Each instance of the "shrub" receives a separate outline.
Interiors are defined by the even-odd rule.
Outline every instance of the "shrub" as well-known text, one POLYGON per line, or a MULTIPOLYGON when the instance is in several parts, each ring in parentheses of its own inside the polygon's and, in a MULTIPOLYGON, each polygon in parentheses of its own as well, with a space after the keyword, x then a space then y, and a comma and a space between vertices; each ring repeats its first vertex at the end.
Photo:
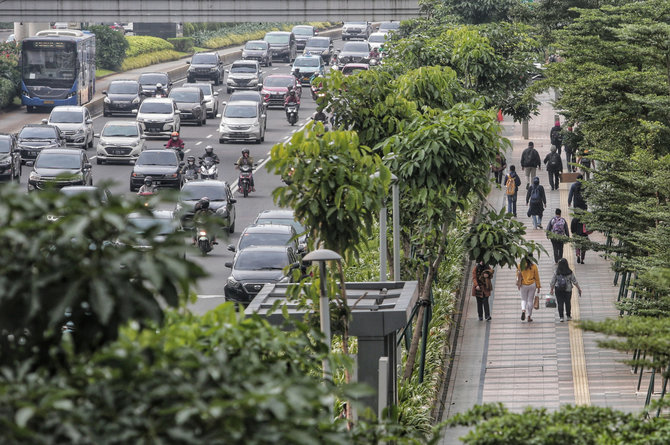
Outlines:
POLYGON ((96 35, 96 65, 101 68, 117 71, 122 64, 126 56, 126 50, 130 47, 128 42, 122 33, 113 30, 107 26, 101 25, 94 25, 87 28, 96 35))
POLYGON ((13 99, 19 93, 20 77, 20 73, 18 67, 18 61, 19 47, 12 43, 10 44, 0 43, 0 109, 12 103, 13 99))
POLYGON ((18 84, 15 83, 5 78, 0 78, 0 108, 4 108, 13 102, 14 97, 18 94, 18 84))
POLYGON ((192 52, 194 47, 194 39, 190 37, 184 37, 180 38, 170 38, 166 40, 173 45, 175 50, 181 52, 192 52))
POLYGON ((163 39, 157 37, 147 36, 130 36, 126 38, 129 44, 129 46, 126 52, 126 57, 133 57, 145 54, 162 51, 175 49, 174 45, 163 39))
POLYGON ((184 56, 184 54, 173 50, 164 50, 162 51, 152 52, 132 57, 128 57, 123 63, 121 68, 125 71, 145 67, 154 64, 179 59, 184 56))

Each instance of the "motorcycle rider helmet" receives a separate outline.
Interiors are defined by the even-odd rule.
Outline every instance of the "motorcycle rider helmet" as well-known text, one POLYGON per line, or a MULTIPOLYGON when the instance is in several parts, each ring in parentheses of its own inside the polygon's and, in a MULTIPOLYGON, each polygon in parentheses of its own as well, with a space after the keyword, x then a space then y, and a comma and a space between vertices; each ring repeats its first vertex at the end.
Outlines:
POLYGON ((190 165, 195 164, 195 157, 193 156, 188 156, 187 159, 187 163, 190 165))
POLYGON ((211 156, 213 153, 213 146, 209 145, 208 144, 205 148, 205 152, 207 156, 211 156))
POLYGON ((172 140, 176 141, 179 137, 179 132, 175 131, 171 133, 171 136, 172 140))
POLYGON ((162 82, 161 84, 160 82, 156 84, 156 89, 158 90, 163 88, 162 82))
POLYGON ((144 184, 147 186, 151 186, 153 182, 152 177, 150 176, 146 176, 144 180, 144 184))
POLYGON ((208 197, 203 197, 198 201, 197 205, 199 209, 204 210, 205 210, 209 209, 210 201, 208 197))
POLYGON ((241 153, 242 153, 243 157, 245 154, 248 155, 250 154, 250 150, 248 148, 244 148, 241 153))

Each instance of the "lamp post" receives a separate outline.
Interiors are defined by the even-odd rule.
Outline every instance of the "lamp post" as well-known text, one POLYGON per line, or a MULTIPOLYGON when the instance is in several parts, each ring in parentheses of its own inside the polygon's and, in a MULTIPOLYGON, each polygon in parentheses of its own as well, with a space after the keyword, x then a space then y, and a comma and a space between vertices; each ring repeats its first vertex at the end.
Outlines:
MULTIPOLYGON (((392 189, 393 228, 393 276, 395 281, 399 281, 400 269, 399 246, 399 196, 398 179, 395 175, 391 173, 392 189)), ((380 223, 380 244, 379 248, 380 258, 380 281, 388 281, 387 268, 387 212, 386 205, 383 205, 380 211, 379 219, 380 223)), ((375 172, 372 177, 379 178, 379 172, 375 172)))
MULTIPOLYGON (((315 261, 319 263, 320 279, 320 308, 319 306, 321 330, 324 335, 328 350, 330 353, 331 341, 330 319, 329 304, 329 298, 327 294, 326 279, 326 261, 334 260, 341 261, 342 257, 337 253, 328 249, 318 249, 308 253, 303 258, 304 261, 315 261)), ((328 362, 328 358, 324 358, 322 362, 324 380, 332 378, 330 367, 328 362)))

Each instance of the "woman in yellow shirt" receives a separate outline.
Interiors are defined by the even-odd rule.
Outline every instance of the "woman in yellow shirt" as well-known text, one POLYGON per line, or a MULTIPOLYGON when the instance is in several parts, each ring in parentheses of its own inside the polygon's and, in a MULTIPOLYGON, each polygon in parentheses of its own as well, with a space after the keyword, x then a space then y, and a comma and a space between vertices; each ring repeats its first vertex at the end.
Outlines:
POLYGON ((539 271, 536 264, 532 261, 532 257, 528 257, 523 259, 518 267, 517 274, 517 286, 520 291, 521 297, 521 308, 522 310, 521 317, 522 322, 526 317, 528 322, 532 322, 532 315, 535 292, 540 293, 541 286, 539 274, 539 271))

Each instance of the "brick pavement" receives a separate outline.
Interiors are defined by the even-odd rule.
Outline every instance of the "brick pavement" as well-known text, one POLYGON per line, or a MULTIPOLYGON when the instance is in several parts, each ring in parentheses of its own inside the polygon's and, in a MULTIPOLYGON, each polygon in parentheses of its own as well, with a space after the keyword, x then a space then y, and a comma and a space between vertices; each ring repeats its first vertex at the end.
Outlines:
MULTIPOLYGON (((494 289, 490 299, 492 322, 478 321, 475 300, 468 289, 458 334, 458 341, 442 419, 481 403, 501 402, 517 413, 527 406, 542 407, 553 410, 564 404, 590 404, 610 407, 630 412, 642 410, 650 375, 645 373, 640 393, 636 392, 638 376, 631 373, 631 368, 620 361, 631 356, 598 347, 596 342, 600 335, 581 331, 571 322, 558 323, 558 310, 541 307, 533 313, 533 323, 520 321, 520 296, 515 284, 516 278, 515 270, 497 268, 494 278, 494 289)), ((573 299, 573 319, 599 320, 617 317, 619 312, 613 307, 619 288, 613 285, 613 275, 609 262, 592 252, 587 252, 584 264, 576 264, 573 247, 566 243, 564 253, 583 290, 583 298, 578 298, 576 290, 573 299)), ((541 103, 540 114, 531 120, 529 127, 529 139, 522 139, 521 126, 506 118, 503 123, 506 137, 512 142, 513 148, 507 154, 508 165, 514 164, 523 181, 519 158, 528 141, 533 141, 542 159, 550 151, 549 132, 555 119, 550 101, 554 97, 547 94, 540 97, 541 103)), ((547 292, 554 268, 551 244, 543 230, 533 230, 530 217, 526 217, 525 192, 523 184, 518 201, 518 220, 526 225, 528 239, 541 243, 549 253, 538 258, 543 295, 547 292)), ((566 219, 570 222, 567 200, 569 184, 562 184, 558 191, 550 191, 547 175, 543 168, 538 174, 547 194, 547 203, 542 224, 545 228, 557 207, 561 208, 566 219)), ((503 189, 494 189, 488 197, 489 204, 498 210, 507 204, 503 189)), ((442 445, 461 443, 457 438, 466 432, 465 428, 446 431, 442 445)), ((590 238, 602 240, 602 235, 593 233, 590 238)))

